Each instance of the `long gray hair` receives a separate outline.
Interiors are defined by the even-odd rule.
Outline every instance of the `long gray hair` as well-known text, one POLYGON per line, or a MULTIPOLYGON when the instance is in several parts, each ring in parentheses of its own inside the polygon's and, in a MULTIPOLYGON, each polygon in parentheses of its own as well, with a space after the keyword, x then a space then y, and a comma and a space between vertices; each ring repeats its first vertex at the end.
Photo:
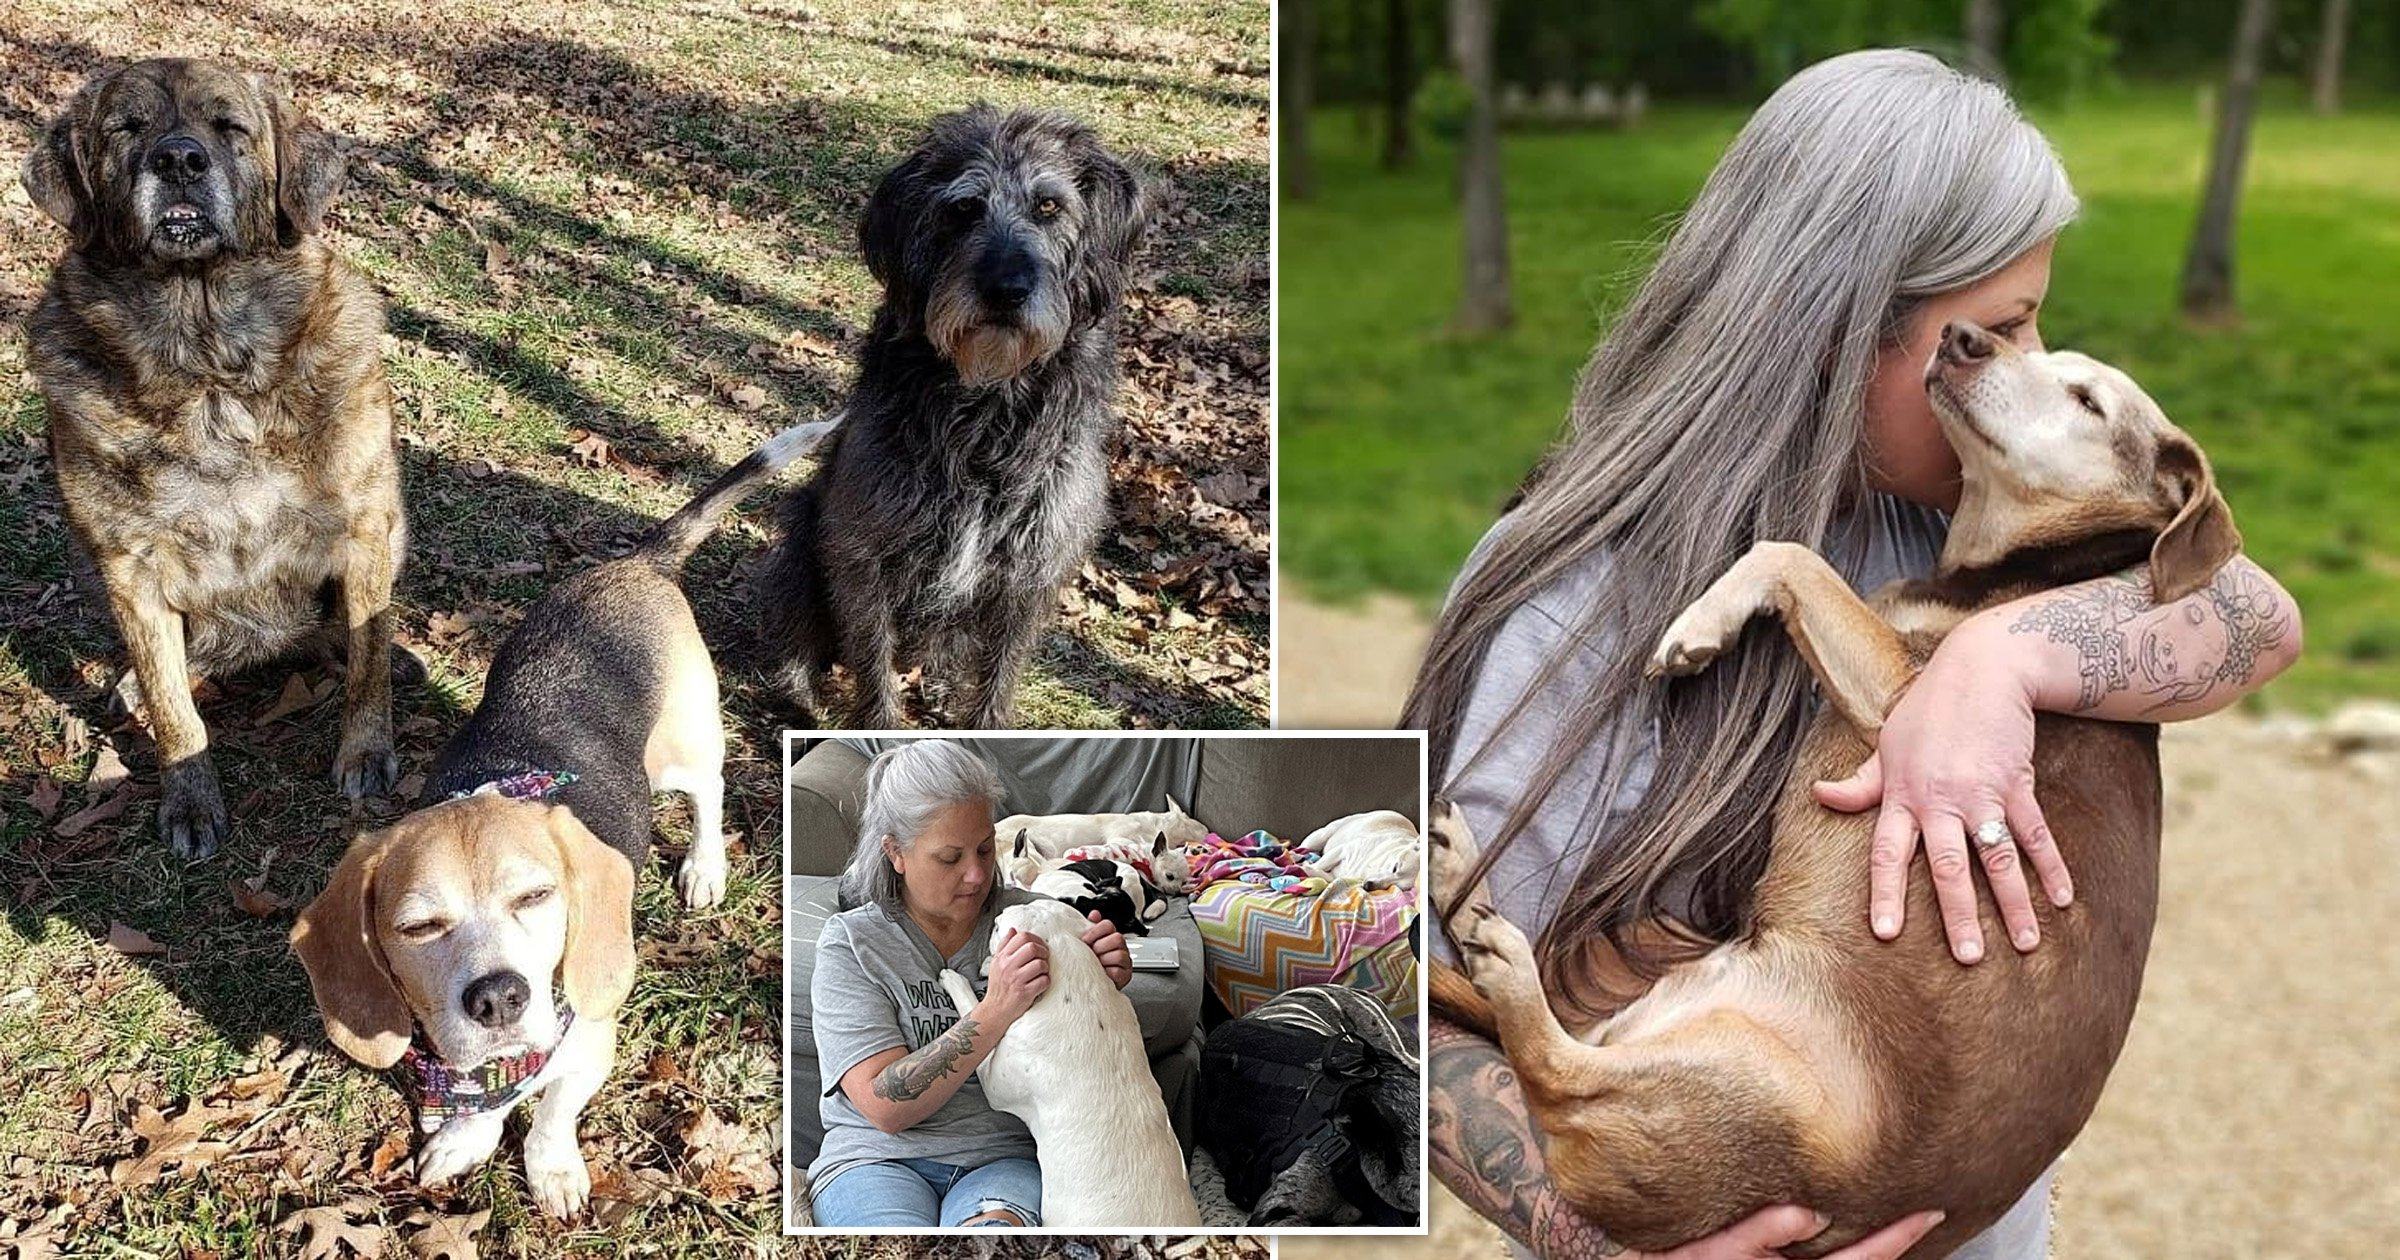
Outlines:
POLYGON ((999 779, 989 764, 959 744, 939 739, 922 739, 899 745, 876 756, 868 766, 858 845, 840 880, 838 902, 845 909, 873 902, 894 903, 902 897, 902 881, 887 852, 887 843, 906 853, 941 811, 962 803, 979 802, 995 813, 1002 794, 999 779))
MULTIPOLYGON (((1497 833, 1484 839, 1484 868, 1537 816, 1571 764, 1614 729, 1601 800, 1621 793, 1639 740, 1655 729, 1660 745, 1649 788, 1590 853, 1536 949, 1557 992, 1590 1009, 1574 982, 1603 938, 1646 974, 1740 933, 1768 851, 1773 803, 1812 711, 1809 674, 1799 654, 1753 634, 1699 677, 1662 688, 1641 677, 1641 658, 1669 621, 1756 540, 1793 540, 1821 549, 1842 512, 1869 493, 1862 443, 1866 391, 1882 349, 1904 337, 1921 300, 1986 278, 2060 231, 2078 206, 2055 152, 1999 89, 1918 52, 1882 50, 1835 56, 1792 77, 1757 110, 1716 166, 1622 316, 1596 349, 1580 378, 1566 434, 1528 477, 1516 505, 1442 611, 1402 724, 1429 729, 1436 782, 1453 782, 1455 742, 1488 647, 1509 616, 1547 586, 1603 554, 1617 576, 1566 638, 1602 644, 1615 661, 1597 687, 1575 696, 1539 766, 1497 833), (1645 951, 1627 933, 1636 922, 1689 915, 1680 941, 1645 951), (1691 906, 1667 907, 1661 899, 1671 874, 1691 881, 1691 906)), ((1556 676, 1566 652, 1542 665, 1502 722, 1513 722, 1556 676)))

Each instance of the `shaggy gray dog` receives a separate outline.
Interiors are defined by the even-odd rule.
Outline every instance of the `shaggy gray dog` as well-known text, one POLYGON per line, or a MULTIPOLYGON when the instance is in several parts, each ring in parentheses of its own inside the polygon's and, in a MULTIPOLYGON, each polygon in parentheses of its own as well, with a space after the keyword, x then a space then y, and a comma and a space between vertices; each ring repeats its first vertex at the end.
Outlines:
POLYGON ((1115 428, 1118 311, 1133 253, 1150 213, 1143 180, 1103 149, 1090 128, 1061 114, 977 107, 935 120, 913 152, 881 180, 858 225, 863 255, 886 292, 864 345, 847 417, 813 479, 790 495, 781 512, 782 534, 758 572, 764 654, 800 706, 816 711, 822 675, 838 662, 857 680, 847 724, 867 729, 897 726, 894 666, 923 666, 929 681, 952 691, 951 716, 979 728, 1014 726, 1020 669, 1054 612, 1056 589, 1085 561, 1108 514, 1107 446, 1115 428))

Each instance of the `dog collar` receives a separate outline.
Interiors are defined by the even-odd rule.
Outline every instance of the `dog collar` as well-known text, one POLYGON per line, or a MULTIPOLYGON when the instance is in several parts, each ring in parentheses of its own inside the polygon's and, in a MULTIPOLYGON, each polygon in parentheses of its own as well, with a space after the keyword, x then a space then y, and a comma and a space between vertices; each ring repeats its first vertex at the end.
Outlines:
POLYGON ((505 798, 529 800, 547 800, 565 787, 577 781, 580 777, 572 772, 535 769, 489 781, 474 788, 455 792, 447 799, 454 800, 477 795, 497 795, 505 798))
POLYGON ((1121 862, 1131 867, 1146 881, 1155 885, 1157 881, 1153 870, 1152 861, 1149 857, 1129 857, 1110 852, 1110 845, 1095 846, 1078 846, 1067 850, 1062 856, 1062 860, 1070 861, 1096 859, 1121 862))
POLYGON ((540 1074, 572 1028, 575 1012, 563 999, 559 1002, 558 1039, 551 1047, 485 1061, 474 1068, 462 1071, 441 1058, 421 1026, 414 1030, 410 1045, 394 1068, 403 1092, 415 1106, 421 1131, 432 1133, 456 1118, 511 1107, 524 1094, 527 1084, 540 1074))

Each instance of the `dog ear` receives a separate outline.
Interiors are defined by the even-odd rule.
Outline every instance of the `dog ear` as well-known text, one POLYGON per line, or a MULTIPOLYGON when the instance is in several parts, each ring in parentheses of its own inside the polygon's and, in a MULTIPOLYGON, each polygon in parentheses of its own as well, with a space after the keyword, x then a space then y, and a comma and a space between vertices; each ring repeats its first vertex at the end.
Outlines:
POLYGON ((1164 830, 1157 832, 1152 851, 1152 858, 1163 857, 1167 849, 1168 842, 1164 830))
POLYGON ((75 249, 89 245, 95 231, 95 199, 83 156, 83 139, 88 129, 86 116, 104 78, 95 80, 73 96, 60 114, 48 126, 22 163, 21 182, 33 204, 68 230, 75 249))
POLYGON ((1114 313, 1128 280, 1135 250, 1147 229, 1155 206, 1146 179, 1104 149, 1088 129, 1078 128, 1069 146, 1077 165, 1077 182, 1086 207, 1086 229, 1080 242, 1075 266, 1079 314, 1085 321, 1098 321, 1114 313))
POLYGON ((635 961, 632 934, 633 871, 629 860, 600 841, 567 807, 552 806, 547 820, 565 872, 568 914, 567 938, 561 965, 561 984, 568 1000, 579 1014, 602 1019, 613 1017, 630 991, 635 961))
POLYGON ((2154 602, 2161 604, 2181 599, 2209 584, 2221 567, 2241 551, 2242 540, 2230 511, 2216 485, 2210 465, 2197 444, 2179 432, 2172 432, 2159 446, 2155 459, 2159 487, 2179 506, 2173 519, 2153 544, 2149 566, 2154 602))
POLYGON ((276 232, 278 247, 290 249, 303 237, 320 229, 325 215, 343 186, 347 166, 332 136, 309 119, 293 101, 288 83, 280 74, 252 76, 257 91, 267 103, 272 120, 275 173, 276 232))
POLYGON ((1013 844, 1012 855, 1019 858, 1026 856, 1029 850, 1029 828, 1021 828, 1013 844))
POLYGON ((920 147, 887 172, 879 182, 858 221, 858 237, 862 255, 872 275, 901 306, 913 306, 914 283, 910 255, 919 238, 928 174, 933 161, 929 148, 920 147))
POLYGON ((370 1067, 384 1070, 398 1061, 409 1043, 414 1019, 384 960, 373 918, 373 881, 388 849, 393 829, 361 836, 351 846, 318 896, 299 913, 289 939, 307 974, 330 1041, 345 1054, 370 1067))

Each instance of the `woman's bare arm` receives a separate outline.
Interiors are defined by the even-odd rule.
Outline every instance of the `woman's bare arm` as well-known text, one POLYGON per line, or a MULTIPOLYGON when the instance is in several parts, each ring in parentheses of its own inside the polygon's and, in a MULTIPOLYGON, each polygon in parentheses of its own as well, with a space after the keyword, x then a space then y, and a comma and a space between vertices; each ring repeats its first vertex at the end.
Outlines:
POLYGON ((2079 583, 2016 601, 1985 614, 2024 653, 2036 709, 2126 721, 2173 721, 2208 715, 2262 686, 2294 662, 2301 647, 2301 617, 2295 601, 2273 578, 2246 557, 2236 556, 2200 591, 2163 605, 2153 602, 2147 574, 2139 570, 2079 583))
POLYGON ((945 1105, 996 1046, 1004 1029, 972 1010, 943 1033, 914 1052, 895 1047, 864 1059, 842 1075, 839 1087, 867 1120, 885 1133, 902 1133, 945 1105))
POLYGON ((1535 1254, 1556 1260, 1619 1255, 1623 1250, 1562 1200, 1551 1184, 1543 1151, 1514 1071, 1497 1046, 1436 1016, 1429 1025, 1428 1091, 1429 1139, 1435 1175, 1454 1194, 1535 1254))

